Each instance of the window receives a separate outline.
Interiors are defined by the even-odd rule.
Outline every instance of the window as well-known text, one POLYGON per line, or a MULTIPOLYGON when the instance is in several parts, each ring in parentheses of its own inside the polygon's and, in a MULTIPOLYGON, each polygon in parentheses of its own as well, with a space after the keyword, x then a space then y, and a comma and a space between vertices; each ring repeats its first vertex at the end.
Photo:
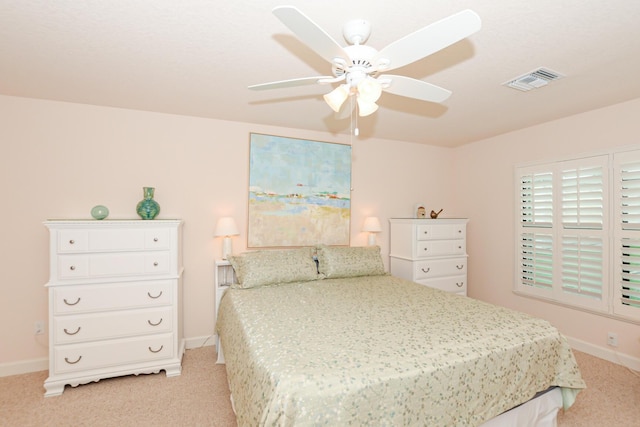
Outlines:
POLYGON ((518 207, 516 232, 516 278, 515 289, 517 293, 599 313, 640 322, 640 151, 621 152, 534 165, 516 167, 516 199, 518 207))

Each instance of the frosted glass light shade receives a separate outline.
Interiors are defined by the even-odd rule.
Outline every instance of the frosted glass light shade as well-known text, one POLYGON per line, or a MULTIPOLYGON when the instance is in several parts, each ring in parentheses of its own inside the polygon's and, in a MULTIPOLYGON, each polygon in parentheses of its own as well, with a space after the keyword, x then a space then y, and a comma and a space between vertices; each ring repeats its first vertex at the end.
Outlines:
POLYGON ((378 109, 378 105, 373 102, 369 102, 362 100, 359 96, 357 100, 358 106, 359 116, 363 117, 369 115, 373 113, 378 109))
POLYGON ((347 85, 344 84, 339 86, 335 89, 329 93, 323 96, 324 99, 327 103, 335 112, 339 112, 342 105, 347 98, 349 94, 349 89, 347 85))
POLYGON ((358 98, 370 103, 374 103, 380 98, 382 91, 382 87, 380 83, 376 80, 370 77, 367 77, 358 83, 357 88, 358 94, 358 98))

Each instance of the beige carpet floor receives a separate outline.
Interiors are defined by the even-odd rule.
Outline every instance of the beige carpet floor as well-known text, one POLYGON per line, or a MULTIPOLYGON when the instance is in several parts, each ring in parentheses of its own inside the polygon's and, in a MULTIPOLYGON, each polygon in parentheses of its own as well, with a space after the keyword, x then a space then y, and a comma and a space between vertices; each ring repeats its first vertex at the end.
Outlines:
MULTIPOLYGON (((133 376, 108 379, 74 388, 66 387, 65 392, 59 397, 44 398, 42 385, 47 376, 46 371, 0 378, 0 426, 93 426, 134 426, 138 427, 155 426, 235 426, 235 419, 230 403, 224 365, 215 365, 215 352, 212 346, 187 351, 184 356, 182 376, 166 378, 165 374, 133 376)), ((576 351, 576 357, 589 388, 578 396, 576 404, 565 413, 559 416, 559 426, 606 427, 640 426, 640 377, 625 368, 576 351)))

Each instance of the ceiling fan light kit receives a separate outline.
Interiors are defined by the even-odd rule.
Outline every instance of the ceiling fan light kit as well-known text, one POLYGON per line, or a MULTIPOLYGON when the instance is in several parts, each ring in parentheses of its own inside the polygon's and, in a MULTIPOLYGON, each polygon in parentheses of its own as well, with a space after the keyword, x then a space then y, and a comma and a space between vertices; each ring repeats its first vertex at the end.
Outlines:
POLYGON ((350 93, 348 85, 342 84, 329 93, 324 95, 323 97, 326 102, 335 112, 339 112, 342 105, 349 95, 350 93))
POLYGON ((478 15, 470 10, 464 10, 420 29, 392 43, 379 51, 372 47, 363 45, 371 33, 371 23, 362 19, 348 21, 343 28, 343 36, 350 45, 343 47, 339 44, 326 32, 295 7, 291 6, 279 6, 273 9, 274 15, 313 50, 332 65, 333 76, 320 76, 279 81, 249 86, 252 90, 274 89, 312 84, 340 83, 340 85, 324 96, 324 100, 338 114, 343 107, 346 99, 350 96, 356 97, 359 116, 368 116, 378 109, 377 102, 383 91, 397 95, 429 102, 443 102, 451 95, 451 91, 423 81, 400 75, 377 75, 381 71, 388 71, 399 68, 419 60, 451 45, 471 35, 481 28, 481 21, 478 15))

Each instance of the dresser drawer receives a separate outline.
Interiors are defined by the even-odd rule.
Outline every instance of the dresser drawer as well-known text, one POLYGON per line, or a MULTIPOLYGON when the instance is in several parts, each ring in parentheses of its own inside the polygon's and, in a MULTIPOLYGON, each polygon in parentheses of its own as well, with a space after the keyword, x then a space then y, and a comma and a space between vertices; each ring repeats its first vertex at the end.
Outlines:
POLYGON ((158 251, 156 252, 140 252, 97 254, 77 254, 59 255, 58 260, 58 279, 63 280, 118 277, 127 276, 168 274, 170 270, 170 251, 158 251))
POLYGON ((417 249, 416 256, 420 258, 451 255, 464 255, 466 252, 465 240, 461 239, 462 240, 425 240, 417 241, 417 249))
POLYGON ((130 283, 62 286, 50 289, 52 301, 53 314, 68 314, 132 308, 147 308, 168 305, 172 305, 174 298, 173 292, 174 286, 174 281, 169 280, 165 281, 155 281, 130 283))
POLYGON ((85 371, 93 369, 140 363, 170 358, 174 356, 174 334, 162 334, 145 337, 139 337, 99 342, 95 342, 80 344, 58 345, 53 348, 53 366, 56 374, 85 371))
POLYGON ((447 277, 426 280, 422 280, 416 281, 420 284, 452 293, 458 293, 466 295, 467 289, 467 278, 464 274, 463 276, 447 277))
POLYGON ((466 275, 467 267, 467 260, 465 256, 464 258, 456 258, 437 260, 429 260, 417 261, 413 263, 414 273, 414 280, 430 279, 435 277, 450 276, 466 275))
POLYGON ((60 230, 58 233, 57 243, 58 241, 58 252, 63 253, 84 252, 88 250, 89 233, 88 230, 60 230))
POLYGON ((164 332, 171 332, 173 328, 173 311, 171 306, 152 309, 119 311, 82 315, 63 315, 54 317, 53 328, 54 344, 75 343, 100 339, 109 339, 140 335, 146 335, 164 332))
POLYGON ((58 242, 58 253, 130 251, 157 250, 168 249, 170 245, 169 231, 165 229, 148 229, 148 230, 125 228, 112 228, 108 229, 77 229, 63 230, 59 231, 58 242))
POLYGON ((417 236, 417 240, 433 240, 456 239, 466 239, 466 224, 421 224, 416 226, 417 236))

